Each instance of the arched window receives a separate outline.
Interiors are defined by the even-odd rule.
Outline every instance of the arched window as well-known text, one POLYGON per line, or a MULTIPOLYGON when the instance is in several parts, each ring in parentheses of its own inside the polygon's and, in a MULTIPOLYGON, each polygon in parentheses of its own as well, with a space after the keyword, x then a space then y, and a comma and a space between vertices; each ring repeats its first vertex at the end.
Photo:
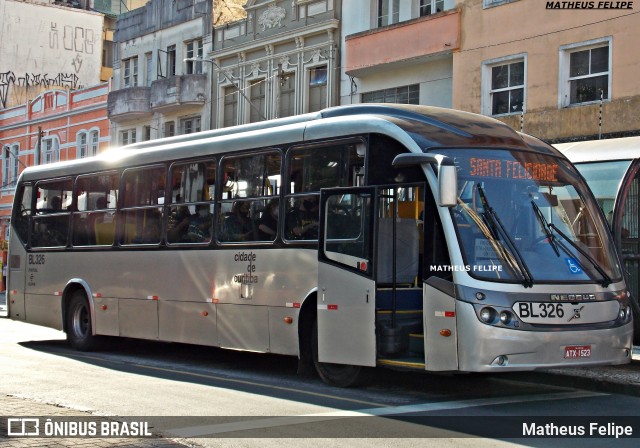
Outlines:
POLYGON ((91 157, 97 155, 98 151, 99 143, 99 130, 93 129, 89 131, 81 131, 77 133, 77 158, 82 158, 91 157))
POLYGON ((87 136, 87 132, 82 131, 84 132, 79 132, 77 135, 77 158, 84 158, 88 156, 87 136))
POLYGON ((12 145, 7 145, 3 146, 2 157, 2 186, 7 187, 14 186, 19 174, 19 144, 14 144, 12 145))
POLYGON ((41 147, 41 163, 46 164, 56 162, 60 160, 59 147, 59 142, 57 137, 46 137, 41 140, 42 149, 41 147))
POLYGON ((9 155, 10 147, 7 145, 3 147, 2 154, 3 160, 2 181, 2 187, 4 188, 10 184, 10 153, 9 155))
POLYGON ((89 156, 94 156, 98 154, 99 142, 99 130, 92 130, 89 134, 89 156))

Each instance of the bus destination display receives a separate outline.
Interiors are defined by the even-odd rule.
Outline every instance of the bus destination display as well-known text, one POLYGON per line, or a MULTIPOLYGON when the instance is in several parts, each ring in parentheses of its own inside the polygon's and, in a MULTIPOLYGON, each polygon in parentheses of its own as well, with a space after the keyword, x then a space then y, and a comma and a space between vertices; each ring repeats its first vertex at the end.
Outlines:
POLYGON ((558 165, 550 163, 528 162, 522 162, 511 160, 472 157, 468 159, 468 166, 462 168, 471 176, 476 177, 485 177, 509 179, 522 180, 529 179, 539 181, 558 182, 557 175, 558 165))

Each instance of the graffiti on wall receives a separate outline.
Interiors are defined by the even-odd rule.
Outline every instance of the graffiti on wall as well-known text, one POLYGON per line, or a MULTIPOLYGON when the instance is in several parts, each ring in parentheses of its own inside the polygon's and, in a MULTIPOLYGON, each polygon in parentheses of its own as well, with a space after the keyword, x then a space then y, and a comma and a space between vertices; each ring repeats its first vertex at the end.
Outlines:
POLYGON ((94 31, 91 29, 87 29, 77 26, 65 25, 60 33, 57 23, 51 21, 51 27, 49 35, 49 45, 51 49, 60 49, 60 34, 62 34, 63 49, 78 52, 79 53, 94 54, 94 31))
MULTIPOLYGON (((48 45, 50 49, 50 57, 56 58, 56 54, 61 55, 56 50, 74 52, 70 64, 74 73, 23 73, 17 74, 12 71, 0 72, 0 108, 6 108, 9 103, 10 92, 12 101, 24 102, 27 98, 17 98, 26 96, 25 88, 32 87, 39 87, 43 88, 60 87, 70 89, 79 89, 84 87, 80 84, 79 75, 83 66, 84 58, 95 53, 96 49, 96 32, 92 29, 79 26, 59 24, 53 21, 41 22, 44 32, 48 31, 48 45)), ((42 61, 41 67, 47 67, 46 61, 42 61)))
POLYGON ((37 86, 47 88, 54 87, 60 87, 67 88, 71 90, 80 89, 84 87, 80 84, 80 80, 76 74, 72 73, 60 73, 54 76, 47 74, 24 74, 24 76, 17 76, 14 72, 10 71, 4 73, 0 73, 0 107, 4 108, 6 107, 9 91, 12 86, 23 87, 37 86))

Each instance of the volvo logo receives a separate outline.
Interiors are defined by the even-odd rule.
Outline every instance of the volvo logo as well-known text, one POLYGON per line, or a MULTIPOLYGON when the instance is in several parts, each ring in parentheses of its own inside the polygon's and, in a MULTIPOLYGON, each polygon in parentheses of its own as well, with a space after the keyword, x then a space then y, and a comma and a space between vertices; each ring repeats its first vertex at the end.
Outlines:
POLYGON ((589 301, 596 300, 596 294, 550 294, 551 301, 565 301, 569 302, 582 301, 589 301))

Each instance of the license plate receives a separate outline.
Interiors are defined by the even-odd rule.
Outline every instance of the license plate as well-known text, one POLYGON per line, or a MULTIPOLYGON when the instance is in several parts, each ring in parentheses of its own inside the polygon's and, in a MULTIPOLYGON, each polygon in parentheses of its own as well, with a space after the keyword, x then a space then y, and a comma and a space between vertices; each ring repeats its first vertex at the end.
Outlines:
POLYGON ((591 355, 591 345, 587 345, 583 346, 565 346, 565 352, 564 359, 572 359, 589 358, 591 355))
POLYGON ((513 308, 516 313, 521 320, 528 323, 561 324, 567 323, 567 319, 571 317, 570 312, 571 304, 546 302, 517 302, 513 308))
POLYGON ((595 302, 588 303, 582 302, 516 302, 512 309, 522 322, 532 324, 555 325, 574 325, 613 321, 617 318, 620 307, 619 303, 615 300, 595 302))

